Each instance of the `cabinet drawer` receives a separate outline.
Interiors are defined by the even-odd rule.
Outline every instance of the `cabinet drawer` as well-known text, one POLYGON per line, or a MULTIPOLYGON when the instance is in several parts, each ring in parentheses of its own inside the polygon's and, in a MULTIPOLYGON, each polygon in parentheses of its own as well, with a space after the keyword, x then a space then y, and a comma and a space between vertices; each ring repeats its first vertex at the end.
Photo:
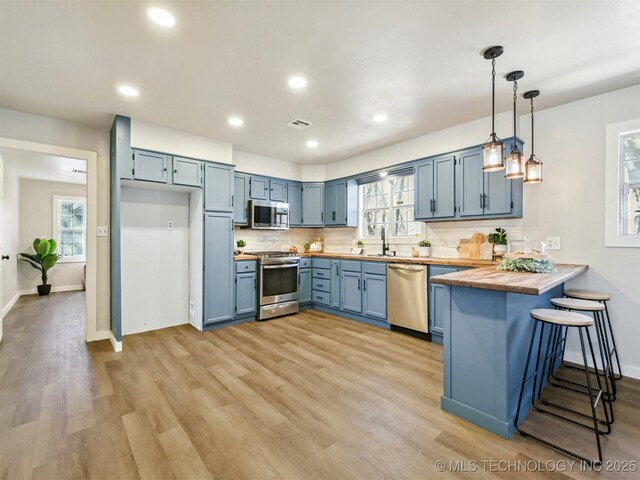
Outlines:
POLYGON ((330 292, 331 288, 330 279, 328 279, 314 278, 312 284, 312 288, 319 291, 324 292, 330 292))
POLYGON ((325 292, 322 292, 314 290, 312 294, 312 299, 314 303, 316 303, 327 306, 330 304, 330 294, 325 292))
POLYGON ((236 273, 256 272, 256 261, 250 260, 246 261, 236 261, 236 273))
POLYGON ((310 258, 301 258, 299 266, 301 268, 310 268, 312 263, 312 259, 310 258))
POLYGON ((348 260, 346 260, 341 261, 341 271, 361 272, 362 266, 362 262, 358 261, 348 260))
POLYGON ((317 268, 314 267, 312 271, 312 275, 314 278, 329 279, 330 277, 330 271, 329 269, 317 268))
POLYGON ((329 269, 331 268, 331 260, 327 258, 313 258, 312 260, 312 264, 314 268, 318 268, 329 269))
POLYGON ((382 262, 362 262, 362 272, 366 274, 386 275, 386 263, 382 262))

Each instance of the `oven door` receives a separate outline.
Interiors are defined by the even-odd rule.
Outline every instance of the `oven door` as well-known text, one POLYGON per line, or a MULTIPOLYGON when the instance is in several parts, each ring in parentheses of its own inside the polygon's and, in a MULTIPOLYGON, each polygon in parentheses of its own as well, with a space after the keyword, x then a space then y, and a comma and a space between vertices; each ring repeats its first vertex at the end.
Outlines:
POLYGON ((260 269, 260 305, 265 305, 294 300, 298 300, 298 273, 299 265, 297 261, 296 263, 273 264, 262 265, 260 269))
POLYGON ((252 201, 251 206, 251 225, 253 229, 289 229, 289 204, 285 203, 258 201, 252 201))

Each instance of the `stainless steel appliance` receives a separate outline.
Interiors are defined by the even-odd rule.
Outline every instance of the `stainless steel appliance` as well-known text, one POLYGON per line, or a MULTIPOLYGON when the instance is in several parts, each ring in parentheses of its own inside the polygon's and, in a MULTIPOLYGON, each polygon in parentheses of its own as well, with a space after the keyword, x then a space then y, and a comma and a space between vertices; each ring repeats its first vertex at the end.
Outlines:
POLYGON ((289 204, 285 203, 257 200, 249 201, 250 207, 251 229, 258 229, 284 230, 289 228, 289 204))
POLYGON ((286 252, 271 251, 269 252, 257 252, 259 268, 259 274, 258 297, 259 303, 258 320, 262 320, 299 312, 298 291, 298 276, 300 256, 286 252))
POLYGON ((388 321, 392 328, 396 330, 405 331, 420 337, 427 337, 428 330, 427 313, 427 279, 426 266, 401 264, 387 264, 387 297, 388 321))

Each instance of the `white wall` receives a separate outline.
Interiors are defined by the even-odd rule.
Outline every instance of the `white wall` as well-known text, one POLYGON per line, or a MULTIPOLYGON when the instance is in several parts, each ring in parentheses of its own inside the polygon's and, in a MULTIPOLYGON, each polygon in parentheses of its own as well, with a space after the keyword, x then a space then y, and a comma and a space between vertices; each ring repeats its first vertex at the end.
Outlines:
MULTIPOLYGON (((78 197, 86 197, 86 185, 58 182, 53 182, 21 178, 19 196, 19 252, 32 252, 32 242, 37 237, 53 238, 53 221, 54 195, 78 197)), ((64 262, 60 261, 49 272, 49 282, 54 289, 81 288, 83 284, 83 274, 84 262, 64 262)), ((33 291, 41 282, 40 273, 21 260, 18 265, 19 287, 21 292, 33 291)))
POLYGON ((189 322, 189 193, 123 187, 121 208, 122 242, 121 272, 122 276, 122 334, 130 334, 189 322), (174 221, 174 230, 168 230, 168 221, 174 221))
POLYGON ((295 164, 280 160, 262 156, 251 154, 245 152, 234 150, 233 155, 233 162, 236 167, 236 171, 283 178, 291 180, 301 180, 301 165, 295 164))
POLYGON ((3 290, 1 293, 1 299, 0 310, 6 314, 13 303, 17 300, 19 291, 17 254, 19 253, 19 226, 18 222, 19 204, 19 180, 17 170, 9 161, 5 160, 4 165, 3 210, 4 216, 2 230, 3 253, 10 256, 9 261, 3 261, 2 269, 3 279, 3 290))
MULTIPOLYGON (((524 230, 531 238, 544 240, 548 236, 560 236, 561 250, 551 252, 555 261, 566 263, 582 263, 590 265, 588 272, 569 282, 568 286, 607 291, 612 295, 610 311, 624 373, 640 378, 640 351, 638 344, 640 337, 640 248, 604 247, 604 206, 605 138, 607 125, 640 117, 640 85, 537 112, 535 119, 535 152, 543 163, 543 183, 524 187, 524 230)), ((528 116, 522 116, 521 123, 525 141, 529 141, 530 122, 528 116)), ((567 345, 577 356, 580 347, 575 341, 567 345)))
MULTIPOLYGON (((5 109, 0 109, 0 136, 15 139, 87 150, 97 152, 98 163, 97 220, 97 225, 109 225, 110 221, 109 192, 109 133, 108 129, 97 128, 62 120, 5 109)), ((110 249, 109 237, 97 237, 97 331, 105 331, 110 329, 110 249)))

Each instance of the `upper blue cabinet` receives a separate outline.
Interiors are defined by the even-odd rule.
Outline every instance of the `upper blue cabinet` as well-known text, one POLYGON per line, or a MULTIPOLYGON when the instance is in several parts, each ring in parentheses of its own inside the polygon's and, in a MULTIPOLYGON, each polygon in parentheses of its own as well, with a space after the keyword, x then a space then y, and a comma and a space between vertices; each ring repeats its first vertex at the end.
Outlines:
POLYGON ((237 225, 241 225, 245 226, 248 225, 248 210, 249 188, 249 176, 241 173, 236 173, 234 176, 234 223, 237 225))
POLYGON ((254 200, 269 200, 279 202, 287 202, 288 193, 287 190, 287 181, 280 179, 272 179, 260 176, 252 175, 250 178, 250 198, 254 200))
POLYGON ((234 169, 232 165, 227 165, 210 163, 206 163, 204 167, 204 207, 205 211, 227 212, 230 213, 234 212, 234 169))
POLYGON ((133 152, 133 178, 136 180, 141 180, 154 182, 167 183, 169 178, 168 171, 170 164, 170 157, 169 155, 135 149, 133 152))
POLYGON ((455 155, 444 155, 421 161, 415 165, 415 219, 420 220, 426 220, 444 218, 450 218, 455 216, 455 155))
POLYGON ((299 182, 288 181, 287 184, 287 195, 289 206, 289 223, 290 227, 297 227, 302 226, 302 184, 299 182))
POLYGON ((324 195, 325 199, 324 208, 324 226, 357 226, 357 218, 358 208, 357 204, 358 192, 358 187, 356 181, 352 180, 333 180, 325 183, 324 195))
POLYGON ((172 179, 172 183, 176 185, 192 186, 199 187, 202 185, 202 162, 193 159, 178 157, 173 156, 172 179))
POLYGON ((280 202, 287 202, 287 181, 278 179, 270 179, 269 184, 270 185, 269 198, 271 201, 280 202))
POLYGON ((315 227, 322 227, 324 224, 324 183, 304 183, 302 189, 302 226, 315 227))

